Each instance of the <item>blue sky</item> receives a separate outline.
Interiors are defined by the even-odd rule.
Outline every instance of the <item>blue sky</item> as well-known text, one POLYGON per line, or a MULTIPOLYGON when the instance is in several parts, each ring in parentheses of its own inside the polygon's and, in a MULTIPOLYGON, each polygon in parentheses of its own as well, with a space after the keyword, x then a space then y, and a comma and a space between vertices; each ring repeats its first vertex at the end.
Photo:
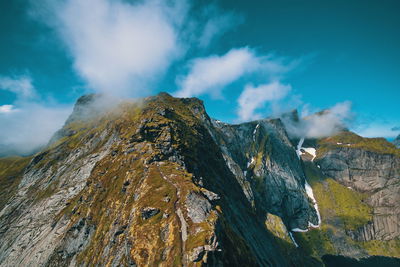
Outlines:
POLYGON ((200 1, 180 0, 160 1, 88 0, 40 1, 16 0, 0 2, 0 122, 2 129, 0 147, 21 143, 19 139, 26 139, 24 146, 39 145, 45 142, 54 130, 61 126, 76 99, 84 93, 98 92, 127 97, 141 97, 163 91, 179 96, 195 96, 204 100, 208 112, 212 117, 229 122, 245 121, 275 115, 296 107, 305 114, 339 105, 346 105, 344 118, 353 118, 350 128, 363 135, 393 137, 399 133, 400 117, 398 110, 400 75, 400 2, 395 0, 339 0, 333 1, 305 0, 258 1, 240 0, 200 1), (28 138, 33 135, 42 138, 28 138))

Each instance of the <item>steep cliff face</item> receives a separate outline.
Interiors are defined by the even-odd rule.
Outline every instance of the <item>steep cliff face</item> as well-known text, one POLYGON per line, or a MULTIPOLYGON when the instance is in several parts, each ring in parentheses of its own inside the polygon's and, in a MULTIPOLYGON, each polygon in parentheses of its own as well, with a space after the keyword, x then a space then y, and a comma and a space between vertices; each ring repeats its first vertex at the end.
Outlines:
POLYGON ((73 112, 63 128, 56 133, 44 150, 30 158, 0 158, 0 241, 0 266, 7 266, 218 266, 323 266, 321 257, 328 254, 362 257, 374 254, 400 257, 397 227, 390 223, 390 218, 398 220, 398 179, 399 172, 398 149, 384 146, 389 153, 380 153, 383 145, 377 141, 372 149, 359 140, 353 147, 337 144, 336 139, 306 140, 303 144, 313 144, 313 148, 296 148, 289 139, 284 126, 279 119, 268 119, 235 125, 226 124, 209 118, 201 101, 194 98, 178 99, 164 93, 135 102, 125 101, 111 105, 98 95, 84 96, 77 101, 73 112))
POLYGON ((104 111, 95 104, 96 96, 87 96, 79 100, 66 124, 54 137, 47 148, 34 156, 25 168, 22 163, 19 179, 14 179, 15 189, 8 197, 0 214, 0 266, 63 266, 67 265, 154 266, 206 265, 215 266, 287 266, 295 264, 319 265, 318 261, 295 251, 289 240, 285 225, 292 227, 307 227, 309 221, 316 222, 315 212, 304 191, 304 175, 299 161, 279 121, 263 121, 242 125, 230 126, 211 120, 205 112, 201 101, 194 99, 175 99, 165 93, 136 102, 124 102, 104 111), (283 239, 277 238, 270 225, 279 225, 283 239), (271 221, 271 213, 281 216, 271 221))
POLYGON ((269 212, 281 217, 289 229, 299 228, 307 229, 310 221, 313 225, 318 225, 318 217, 305 191, 305 177, 300 161, 297 156, 294 148, 290 142, 283 125, 279 119, 270 119, 251 122, 238 125, 230 125, 213 120, 214 131, 213 136, 221 148, 225 160, 230 169, 242 187, 248 200, 263 217, 269 212))
POLYGON ((321 145, 322 152, 325 148, 327 151, 319 156, 316 162, 320 167, 322 171, 325 175, 358 192, 364 193, 366 197, 364 201, 373 208, 373 213, 372 220, 365 225, 348 233, 357 241, 382 240, 391 240, 400 236, 400 228, 399 224, 400 218, 400 151, 387 141, 380 139, 368 139, 359 137, 351 133, 343 133, 331 138, 322 140, 321 145))
POLYGON ((397 137, 393 142, 397 148, 400 148, 400 135, 397 136, 397 137))
POLYGON ((307 179, 313 189, 322 219, 321 227, 306 233, 296 233, 295 237, 300 246, 310 254, 322 258, 325 254, 342 255, 355 258, 366 257, 370 255, 380 255, 400 257, 400 242, 398 230, 399 188, 399 150, 382 138, 363 138, 347 130, 333 136, 318 140, 305 140, 303 146, 300 150, 307 179))

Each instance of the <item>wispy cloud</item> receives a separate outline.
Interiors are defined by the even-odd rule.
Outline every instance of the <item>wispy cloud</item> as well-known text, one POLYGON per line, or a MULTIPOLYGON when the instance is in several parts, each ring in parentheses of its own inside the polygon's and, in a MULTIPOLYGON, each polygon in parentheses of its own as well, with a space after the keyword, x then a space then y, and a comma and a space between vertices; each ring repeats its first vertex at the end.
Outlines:
POLYGON ((141 1, 133 3, 117 0, 113 1, 107 0, 67 0, 55 9, 57 21, 56 29, 66 44, 74 60, 74 66, 77 71, 93 90, 124 96, 138 94, 146 87, 146 82, 163 73, 169 65, 180 53, 180 45, 178 37, 178 31, 182 20, 186 15, 186 9, 182 7, 184 1, 174 1, 172 5, 164 1, 141 1))
POLYGON ((291 89, 290 85, 283 84, 279 81, 275 81, 268 84, 262 84, 258 86, 254 87, 253 85, 246 85, 244 89, 238 99, 238 121, 245 121, 259 119, 263 117, 263 114, 256 112, 261 108, 265 107, 266 103, 280 100, 287 96, 291 89))
POLYGON ((112 0, 78 0, 52 1, 46 0, 39 3, 32 1, 32 14, 54 29, 64 43, 73 60, 75 70, 83 79, 89 88, 95 91, 120 96, 138 96, 150 93, 173 63, 183 58, 187 51, 193 47, 203 49, 224 32, 240 21, 235 14, 221 11, 214 4, 206 5, 200 9, 201 16, 189 16, 192 6, 192 0, 158 0, 136 1, 112 0))
POLYGON ((24 100, 33 98, 37 96, 37 94, 32 84, 32 82, 31 78, 27 75, 21 75, 19 76, 0 76, 0 90, 3 90, 11 92, 15 94, 20 100, 24 100))
POLYGON ((202 58, 198 58, 191 61, 190 64, 189 72, 186 76, 178 78, 178 84, 180 88, 175 94, 176 96, 181 97, 198 96, 206 94, 210 95, 215 98, 219 98, 224 87, 228 85, 241 77, 246 73, 251 72, 260 67, 260 61, 250 49, 246 48, 242 48, 238 49, 233 49, 221 56, 214 55, 202 58))
POLYGON ((235 27, 244 22, 244 17, 240 15, 233 12, 223 12, 215 6, 209 6, 203 10, 202 14, 205 18, 204 20, 206 21, 204 27, 202 27, 199 40, 197 41, 199 47, 204 48, 208 46, 216 39, 225 33, 231 30, 235 27))
POLYGON ((32 83, 32 80, 28 75, 16 76, 11 77, 3 76, 0 79, 0 89, 9 91, 15 94, 16 100, 12 103, 0 106, 0 123, 1 127, 0 136, 0 155, 11 154, 28 154, 34 151, 48 142, 53 133, 61 127, 65 121, 71 110, 71 106, 67 106, 55 104, 51 104, 41 99, 32 83))
POLYGON ((297 120, 293 120, 293 118, 289 116, 284 116, 281 118, 286 128, 289 135, 294 138, 320 138, 330 136, 340 131, 345 129, 353 119, 354 115, 351 110, 351 102, 346 101, 344 102, 338 103, 328 109, 317 113, 310 114, 309 115, 307 111, 302 113, 302 117, 297 120))
POLYGON ((400 123, 399 121, 372 121, 368 122, 365 122, 359 123, 355 126, 353 130, 358 134, 364 137, 377 137, 394 138, 400 134, 400 127, 397 127, 400 123))
POLYGON ((193 59, 189 64, 189 70, 187 74, 178 78, 177 82, 179 89, 175 94, 176 96, 183 97, 209 95, 215 98, 221 98, 224 89, 228 85, 247 75, 256 73, 265 77, 266 80, 279 80, 279 78, 293 68, 297 61, 286 62, 287 60, 283 58, 276 57, 272 55, 258 55, 255 50, 245 47, 240 48, 234 48, 223 55, 214 55, 193 59))
POLYGON ((0 113, 10 113, 15 111, 15 109, 13 105, 1 105, 0 108, 0 113))

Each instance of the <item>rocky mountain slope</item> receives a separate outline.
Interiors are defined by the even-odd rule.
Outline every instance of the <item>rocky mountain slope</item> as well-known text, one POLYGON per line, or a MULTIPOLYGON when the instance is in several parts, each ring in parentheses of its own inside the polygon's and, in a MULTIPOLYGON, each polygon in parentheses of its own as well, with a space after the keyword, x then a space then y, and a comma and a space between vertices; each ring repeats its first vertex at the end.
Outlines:
POLYGON ((400 135, 398 135, 396 139, 395 139, 393 143, 394 143, 397 148, 400 148, 400 135))
POLYGON ((398 219, 399 213, 399 150, 391 146, 385 150, 371 149, 363 138, 348 146, 344 143, 348 133, 320 140, 305 140, 306 147, 296 149, 298 140, 290 139, 280 119, 268 119, 236 125, 227 124, 209 118, 201 101, 194 98, 179 99, 163 93, 136 102, 124 101, 106 109, 100 97, 95 95, 84 96, 78 100, 73 112, 63 128, 54 135, 47 148, 30 158, 0 158, 0 241, 0 266, 282 266, 323 266, 322 256, 327 254, 342 255, 358 258, 370 255, 400 256, 398 219))

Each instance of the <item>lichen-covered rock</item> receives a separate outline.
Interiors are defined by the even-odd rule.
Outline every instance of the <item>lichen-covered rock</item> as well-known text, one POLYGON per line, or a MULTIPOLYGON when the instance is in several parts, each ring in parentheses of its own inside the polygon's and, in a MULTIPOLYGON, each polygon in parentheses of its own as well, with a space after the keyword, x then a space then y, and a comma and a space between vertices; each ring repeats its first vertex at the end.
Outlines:
POLYGON ((186 198, 186 205, 189 218, 195 223, 199 223, 204 221, 208 216, 211 210, 212 206, 207 199, 205 199, 202 195, 198 194, 200 193, 190 192, 188 196, 186 198))
MULTIPOLYGON (((15 160, 17 167, 0 169, 1 195, 6 197, 0 201, 0 266, 224 266, 322 266, 321 261, 304 249, 296 249, 288 235, 293 228, 305 229, 311 224, 318 224, 318 217, 312 200, 306 195, 304 167, 287 135, 281 120, 264 120, 236 125, 225 124, 209 118, 201 101, 194 98, 175 99, 166 93, 135 102, 123 101, 101 109, 104 99, 94 95, 81 98, 64 126, 54 137, 46 148, 31 158, 15 160), (11 186, 7 193, 3 184, 11 186)), ((379 179, 363 179, 360 171, 357 186, 378 188, 381 195, 370 200, 377 207, 388 208, 397 200, 396 196, 386 192, 389 184, 394 186, 390 169, 378 171, 379 179)), ((338 176, 347 173, 344 163, 336 158, 334 163, 338 176)), ((319 158, 325 169, 330 162, 322 163, 324 159, 319 158)), ((15 161, 5 160, 6 164, 15 161)))
POLYGON ((282 253, 247 199, 242 187, 227 165, 219 145, 211 136, 213 131, 211 121, 205 112, 202 102, 196 99, 175 99, 165 93, 136 102, 122 102, 111 109, 98 111, 97 96, 81 98, 64 127, 54 137, 47 148, 34 156, 27 166, 22 166, 21 176, 16 182, 15 190, 10 193, 0 213, 0 266, 52 266, 69 265, 73 266, 98 265, 123 266, 182 266, 193 265, 225 266, 239 265, 252 266, 279 265, 288 266, 289 262, 278 260, 282 253))
POLYGON ((393 142, 396 147, 399 148, 400 148, 400 133, 393 142))
POLYGON ((306 229, 310 222, 317 224, 318 220, 314 208, 311 206, 305 191, 305 178, 303 169, 282 123, 279 119, 263 120, 237 125, 230 125, 213 120, 210 130, 214 138, 221 148, 227 165, 241 186, 250 204, 264 216, 270 213, 279 215, 290 229, 297 228, 306 229))
POLYGON ((325 175, 333 178, 346 186, 363 193, 368 194, 368 198, 364 201, 373 207, 373 220, 364 226, 354 231, 348 231, 349 235, 358 241, 381 240, 391 240, 400 236, 400 226, 398 222, 400 221, 400 159, 397 155, 380 153, 359 148, 352 148, 351 145, 347 147, 337 147, 330 150, 317 159, 316 164, 318 164, 325 175))
POLYGON ((142 209, 141 214, 142 218, 146 220, 158 214, 160 211, 159 209, 150 207, 147 207, 142 209))

